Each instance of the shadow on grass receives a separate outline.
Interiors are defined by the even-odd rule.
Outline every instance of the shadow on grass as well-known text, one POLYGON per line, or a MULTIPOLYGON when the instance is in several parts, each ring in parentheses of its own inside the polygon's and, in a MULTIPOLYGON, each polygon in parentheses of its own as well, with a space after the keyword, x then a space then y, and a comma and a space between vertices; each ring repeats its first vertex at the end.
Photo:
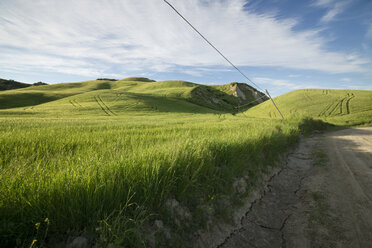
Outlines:
POLYGON ((302 119, 298 126, 300 131, 303 135, 307 136, 311 135, 314 131, 328 131, 340 129, 345 128, 341 126, 336 126, 336 125, 325 122, 321 120, 314 119, 309 117, 305 117, 307 118, 302 119))
POLYGON ((43 93, 27 92, 21 92, 23 93, 11 94, 4 94, 0 95, 0 109, 7 109, 20 107, 24 107, 33 106, 52 101, 60 99, 70 95, 61 94, 57 94, 49 95, 43 93))

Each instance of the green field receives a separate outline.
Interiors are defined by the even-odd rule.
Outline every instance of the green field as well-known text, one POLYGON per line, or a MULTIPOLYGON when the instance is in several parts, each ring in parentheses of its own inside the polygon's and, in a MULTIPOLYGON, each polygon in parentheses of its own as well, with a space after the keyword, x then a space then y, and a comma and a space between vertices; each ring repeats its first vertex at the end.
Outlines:
MULTIPOLYGON (((267 101, 245 112, 237 113, 237 106, 247 104, 247 108, 257 104, 252 89, 240 84, 209 86, 180 81, 155 82, 144 78, 130 78, 117 81, 94 81, 38 86, 0 92, 0 209, 0 247, 46 247, 65 240, 69 237, 85 236, 98 247, 145 247, 155 220, 161 220, 171 233, 170 239, 161 231, 154 234, 156 246, 177 247, 189 240, 197 229, 206 226, 209 209, 213 209, 213 217, 228 219, 232 207, 239 204, 258 180, 277 160, 278 156, 296 143, 301 133, 326 126, 320 122, 295 116, 303 112, 284 107, 284 99, 276 98, 285 115, 289 114, 293 116, 284 120, 276 119, 267 101), (189 214, 174 214, 165 202, 176 200, 189 214), (243 177, 247 185, 247 193, 238 193, 233 186, 233 182, 243 177), (234 96, 235 87, 239 87, 245 96, 234 96)), ((371 99, 371 92, 347 91, 356 95, 348 103, 349 114, 339 115, 340 119, 358 115, 358 125, 364 117, 364 123, 371 123, 370 110, 366 109, 371 99)), ((309 104, 305 114, 316 117, 316 108, 309 104)), ((330 104, 330 100, 323 104, 323 109, 330 104)), ((295 101, 294 97, 287 102, 295 101)), ((263 97, 259 92, 256 96, 263 97)))
MULTIPOLYGON (((304 89, 290 92, 280 96, 274 99, 284 116, 306 116, 320 119, 333 124, 350 126, 355 125, 372 125, 372 91, 352 90, 339 90, 317 89, 304 89)), ((267 101, 246 111, 246 116, 258 117, 281 118, 271 102, 267 101)))

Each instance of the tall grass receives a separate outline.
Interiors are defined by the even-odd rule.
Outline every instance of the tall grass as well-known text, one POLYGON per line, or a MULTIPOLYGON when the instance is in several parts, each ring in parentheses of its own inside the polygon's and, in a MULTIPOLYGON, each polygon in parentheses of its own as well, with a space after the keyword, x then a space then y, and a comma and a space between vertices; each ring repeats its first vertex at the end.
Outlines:
POLYGON ((231 194, 233 179, 242 175, 249 175, 249 184, 253 185, 259 176, 266 171, 269 165, 273 165, 277 156, 297 141, 299 131, 299 120, 287 121, 249 118, 242 116, 203 114, 198 115, 159 114, 151 116, 126 116, 106 118, 64 119, 24 117, 0 119, 0 246, 30 246, 35 236, 35 223, 42 223, 48 218, 48 232, 44 240, 36 241, 41 245, 84 232, 94 233, 96 242, 106 245, 113 242, 135 246, 143 245, 141 234, 141 223, 156 218, 162 219, 166 199, 174 198, 189 209, 194 216, 192 221, 195 226, 201 225, 201 220, 196 217, 201 204, 213 204, 223 195, 231 194))

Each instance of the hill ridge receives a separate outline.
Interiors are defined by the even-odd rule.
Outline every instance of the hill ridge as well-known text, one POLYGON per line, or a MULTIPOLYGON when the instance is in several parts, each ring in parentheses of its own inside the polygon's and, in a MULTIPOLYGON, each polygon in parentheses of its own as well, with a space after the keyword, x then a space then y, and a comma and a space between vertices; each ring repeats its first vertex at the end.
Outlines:
MULTIPOLYGON (((163 81, 157 81, 146 78, 138 77, 132 77, 119 80, 100 79, 73 83, 61 83, 35 87, 33 86, 22 89, 18 89, 0 93, 0 109, 9 109, 16 110, 23 107, 22 111, 36 110, 47 113, 56 113, 69 112, 69 114, 77 114, 81 115, 87 111, 91 114, 95 113, 100 113, 102 109, 114 109, 114 113, 136 112, 140 111, 149 112, 175 112, 204 113, 209 112, 214 113, 223 112, 232 113, 237 112, 236 106, 250 102, 245 109, 259 103, 259 100, 255 101, 257 95, 263 95, 263 93, 257 91, 253 88, 243 83, 234 83, 223 85, 204 85, 181 80, 163 81), (82 108, 83 105, 91 107, 82 108), (239 90, 239 94, 235 93, 239 90)), ((104 111, 104 114, 111 113, 110 111, 104 111)))

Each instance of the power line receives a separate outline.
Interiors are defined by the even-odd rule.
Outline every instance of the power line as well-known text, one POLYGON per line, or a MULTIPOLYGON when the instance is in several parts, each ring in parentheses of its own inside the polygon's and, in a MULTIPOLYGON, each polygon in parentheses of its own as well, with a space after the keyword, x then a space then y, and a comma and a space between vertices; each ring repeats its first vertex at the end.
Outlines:
POLYGON ((264 90, 256 84, 249 78, 236 66, 225 56, 206 38, 187 20, 184 16, 177 11, 177 9, 166 0, 162 0, 171 7, 186 23, 196 32, 215 50, 233 67, 244 77, 250 82, 263 92, 264 92, 264 90))
MULTIPOLYGON (((250 82, 263 92, 263 89, 256 84, 249 78, 236 66, 225 56, 206 38, 187 20, 184 16, 177 11, 177 9, 166 0, 162 0, 171 7, 187 24, 204 39, 207 43, 223 57, 229 64, 233 67, 244 77, 250 82)), ((284 118, 279 109, 272 98, 266 88, 265 91, 267 95, 270 99, 282 118, 284 119, 284 118)))
POLYGON ((237 106, 239 107, 243 107, 251 104, 255 102, 258 102, 258 100, 262 99, 268 96, 264 95, 266 94, 262 95, 261 97, 257 98, 253 101, 246 103, 242 105, 237 106))

